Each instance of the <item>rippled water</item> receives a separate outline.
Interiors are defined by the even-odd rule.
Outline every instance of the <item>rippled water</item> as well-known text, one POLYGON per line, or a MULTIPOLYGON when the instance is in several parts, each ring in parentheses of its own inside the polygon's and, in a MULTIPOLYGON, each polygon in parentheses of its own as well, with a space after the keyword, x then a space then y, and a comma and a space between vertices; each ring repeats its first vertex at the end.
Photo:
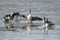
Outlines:
POLYGON ((0 40, 59 40, 60 38, 60 20, 59 22, 60 18, 60 0, 0 0, 0 40), (36 26, 37 27, 33 27, 31 31, 29 33, 26 29, 22 29, 22 27, 27 27, 28 25, 28 21, 24 19, 24 21, 22 17, 20 23, 15 25, 15 29, 16 27, 17 31, 5 31, 4 32, 5 28, 3 21, 3 16, 8 13, 19 12, 21 13, 19 14, 23 14, 28 15, 29 13, 29 7, 32 11, 32 15, 35 16, 42 17, 43 19, 44 16, 48 18, 49 18, 49 20, 53 22, 54 24, 55 22, 55 28, 53 29, 48 30, 48 34, 44 34, 43 26, 41 22, 42 21, 34 21, 32 25, 36 26))

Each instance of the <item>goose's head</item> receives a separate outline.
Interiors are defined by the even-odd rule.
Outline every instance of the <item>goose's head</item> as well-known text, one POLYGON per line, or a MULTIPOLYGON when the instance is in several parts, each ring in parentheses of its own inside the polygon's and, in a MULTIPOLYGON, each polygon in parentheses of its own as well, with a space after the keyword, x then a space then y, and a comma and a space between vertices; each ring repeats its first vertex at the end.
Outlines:
POLYGON ((2 18, 7 19, 11 19, 10 13, 9 15, 7 15, 4 17, 2 18))
POLYGON ((31 14, 31 9, 29 9, 29 16, 33 16, 31 14))

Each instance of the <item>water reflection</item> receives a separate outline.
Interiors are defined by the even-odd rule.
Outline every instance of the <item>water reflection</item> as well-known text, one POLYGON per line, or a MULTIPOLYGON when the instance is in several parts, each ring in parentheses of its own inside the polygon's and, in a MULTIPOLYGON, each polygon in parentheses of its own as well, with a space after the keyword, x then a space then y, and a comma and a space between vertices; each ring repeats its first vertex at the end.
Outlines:
MULTIPOLYGON (((56 27, 53 25, 46 26, 44 25, 45 26, 41 25, 36 24, 38 23, 29 22, 28 23, 22 24, 23 25, 19 28, 23 28, 22 29, 29 32, 30 34, 31 30, 42 30, 40 29, 44 30, 44 34, 48 34, 49 29, 50 30, 52 30, 56 27), (43 26, 43 27, 42 28, 42 26, 43 26)), ((6 30, 13 31, 15 31, 17 28, 14 27, 14 24, 10 23, 5 23, 5 26, 6 30)), ((19 30, 18 29, 18 31, 19 31, 19 30)))
POLYGON ((22 26, 22 29, 28 30, 29 31, 35 29, 33 28, 40 26, 38 25, 37 25, 32 22, 28 22, 28 23, 22 26))
POLYGON ((43 29, 44 30, 44 34, 48 34, 49 29, 50 30, 54 30, 55 29, 55 25, 50 25, 48 26, 44 26, 43 29))
POLYGON ((5 25, 6 30, 11 31, 15 31, 14 25, 11 23, 5 25))
POLYGON ((15 29, 13 23, 10 22, 5 20, 4 21, 5 30, 11 31, 15 31, 15 29))
POLYGON ((55 25, 51 25, 47 26, 44 25, 43 27, 43 25, 41 26, 37 24, 32 23, 28 23, 24 25, 23 24, 22 29, 26 30, 29 34, 30 37, 31 33, 32 30, 37 30, 42 32, 43 29, 44 33, 43 31, 44 34, 49 34, 47 33, 51 30, 54 30, 55 29, 55 25))

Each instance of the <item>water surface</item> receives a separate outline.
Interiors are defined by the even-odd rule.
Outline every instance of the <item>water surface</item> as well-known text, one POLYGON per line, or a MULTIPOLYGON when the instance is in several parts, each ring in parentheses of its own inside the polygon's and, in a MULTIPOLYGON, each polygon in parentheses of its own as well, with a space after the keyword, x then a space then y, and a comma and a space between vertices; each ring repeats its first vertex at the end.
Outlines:
POLYGON ((0 40, 59 40, 60 38, 60 0, 0 0, 0 40), (27 30, 20 28, 26 25, 27 27, 28 23, 28 20, 24 19, 24 21, 22 17, 20 23, 15 25, 15 29, 16 27, 17 31, 5 31, 4 32, 5 28, 3 21, 3 16, 6 14, 16 12, 20 12, 18 13, 28 15, 29 13, 29 7, 32 11, 32 15, 35 16, 42 17, 43 19, 44 16, 48 18, 49 18, 49 20, 53 22, 54 24, 55 22, 55 27, 52 31, 52 29, 50 30, 48 30, 48 34, 44 34, 43 26, 41 21, 37 21, 33 22, 33 25, 37 25, 36 29, 35 26, 29 33, 27 30))

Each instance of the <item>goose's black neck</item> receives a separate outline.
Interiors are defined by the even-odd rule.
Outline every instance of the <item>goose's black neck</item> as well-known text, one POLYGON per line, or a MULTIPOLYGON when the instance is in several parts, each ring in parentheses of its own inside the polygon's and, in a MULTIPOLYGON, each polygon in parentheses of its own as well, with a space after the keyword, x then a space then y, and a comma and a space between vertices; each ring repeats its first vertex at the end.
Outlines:
POLYGON ((14 17, 15 16, 20 16, 20 15, 17 11, 15 14, 15 11, 12 15, 12 20, 14 17))
POLYGON ((44 23, 46 20, 44 16, 44 18, 44 23))

